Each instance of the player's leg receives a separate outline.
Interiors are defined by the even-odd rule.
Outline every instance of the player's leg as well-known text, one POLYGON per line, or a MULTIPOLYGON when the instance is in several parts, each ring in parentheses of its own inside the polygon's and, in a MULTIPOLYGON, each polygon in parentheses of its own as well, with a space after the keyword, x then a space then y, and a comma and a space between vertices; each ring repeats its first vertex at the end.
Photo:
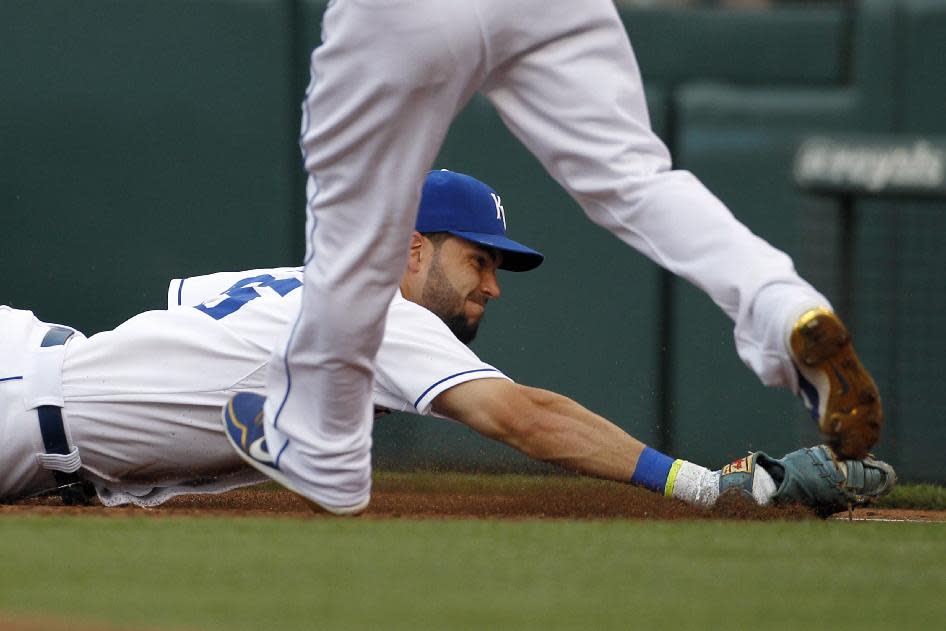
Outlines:
POLYGON ((331 4, 324 17, 324 43, 312 55, 312 82, 304 105, 302 144, 308 178, 307 260, 302 305, 298 317, 275 348, 267 388, 265 434, 278 466, 299 492, 334 512, 356 512, 367 503, 370 490, 370 455, 372 363, 383 333, 383 317, 403 269, 423 179, 457 110, 467 101, 482 77, 480 32, 466 3, 412 0, 401 2, 342 2, 331 4))
POLYGON ((823 296, 797 275, 790 258, 750 232, 690 172, 672 170, 668 150, 650 129, 639 68, 612 2, 597 0, 585 3, 580 13, 536 0, 531 28, 544 32, 545 41, 517 51, 520 39, 511 32, 492 41, 514 60, 492 74, 484 89, 513 133, 540 159, 555 179, 579 202, 590 218, 662 266, 704 290, 735 323, 735 341, 740 356, 766 384, 798 386, 795 368, 786 340, 797 319, 808 310, 829 305, 823 296))
MULTIPOLYGON (((575 197, 590 218, 667 269, 700 287, 737 323, 738 330, 752 316, 752 301, 762 287, 778 282, 791 286, 812 306, 824 304, 825 299, 797 276, 790 258, 751 233, 689 172, 672 170, 668 150, 650 128, 639 69, 612 2, 595 0, 584 4, 580 17, 563 8, 554 16, 550 7, 539 15, 552 22, 546 45, 535 47, 492 75, 484 89, 511 130, 542 162, 553 177, 575 197)), ((764 356, 756 372, 766 373, 764 356)))
POLYGON ((189 338, 185 319, 168 312, 149 312, 114 330, 85 339, 79 332, 63 338, 60 327, 40 322, 30 312, 0 308, 0 410, 3 473, 0 477, 0 497, 21 497, 81 482, 92 482, 104 500, 124 491, 156 499, 153 490, 187 482, 189 493, 200 490, 188 483, 232 474, 255 479, 227 444, 219 424, 219 411, 230 385, 262 390, 266 356, 258 351, 246 361, 233 362, 239 354, 238 342, 225 349, 219 342, 234 339, 207 317, 214 326, 189 338), (182 352, 203 347, 203 352, 182 352))
POLYGON ((84 477, 94 482, 104 501, 123 493, 156 499, 155 490, 185 485, 195 492, 203 488, 214 489, 215 485, 205 483, 213 479, 227 479, 247 473, 245 465, 227 443, 220 425, 220 409, 233 391, 263 391, 267 356, 260 348, 273 337, 263 334, 252 342, 242 339, 211 317, 194 309, 148 312, 131 319, 116 329, 69 343, 62 365, 61 378, 64 406, 62 412, 68 434, 79 451, 84 477), (201 487, 191 486, 196 479, 203 481, 201 487))

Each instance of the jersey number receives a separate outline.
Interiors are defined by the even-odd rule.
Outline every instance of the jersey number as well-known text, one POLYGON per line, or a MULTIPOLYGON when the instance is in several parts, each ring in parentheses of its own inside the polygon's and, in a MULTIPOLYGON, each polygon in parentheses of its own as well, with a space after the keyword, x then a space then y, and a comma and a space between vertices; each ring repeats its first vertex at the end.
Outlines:
POLYGON ((271 275, 265 274, 240 280, 222 294, 216 298, 196 306, 195 308, 205 313, 217 321, 235 312, 249 302, 262 296, 256 289, 262 287, 268 287, 283 297, 298 287, 302 286, 302 282, 295 278, 285 278, 277 279, 271 275))

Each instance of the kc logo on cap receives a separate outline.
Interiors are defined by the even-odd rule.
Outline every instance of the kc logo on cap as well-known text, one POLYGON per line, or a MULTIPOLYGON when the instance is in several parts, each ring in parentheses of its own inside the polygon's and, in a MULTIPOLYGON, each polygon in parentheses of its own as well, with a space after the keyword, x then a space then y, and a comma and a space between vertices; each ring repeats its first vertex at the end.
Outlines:
POLYGON ((503 223, 504 230, 507 229, 506 219, 505 216, 505 211, 503 207, 501 202, 501 198, 495 193, 490 193, 495 203, 497 212, 497 218, 501 218, 503 223))

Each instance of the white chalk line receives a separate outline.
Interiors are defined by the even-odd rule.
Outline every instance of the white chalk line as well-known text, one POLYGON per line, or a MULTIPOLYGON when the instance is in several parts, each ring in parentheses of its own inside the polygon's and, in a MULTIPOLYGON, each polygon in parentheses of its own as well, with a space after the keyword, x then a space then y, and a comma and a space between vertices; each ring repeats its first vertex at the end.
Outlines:
POLYGON ((924 523, 929 524, 944 523, 941 521, 919 519, 897 518, 873 517, 864 517, 856 516, 852 519, 850 519, 844 515, 839 515, 841 516, 832 517, 833 520, 838 521, 871 522, 902 523, 924 523))

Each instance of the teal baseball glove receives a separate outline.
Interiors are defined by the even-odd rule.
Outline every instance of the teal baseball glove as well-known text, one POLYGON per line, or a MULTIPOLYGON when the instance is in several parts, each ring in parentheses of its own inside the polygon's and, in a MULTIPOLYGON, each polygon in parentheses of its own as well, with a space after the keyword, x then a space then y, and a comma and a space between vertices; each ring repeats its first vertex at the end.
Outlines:
POLYGON ((869 456, 861 460, 839 460, 827 444, 793 451, 779 459, 775 459, 762 452, 751 453, 746 457, 735 461, 722 469, 720 481, 720 494, 732 489, 737 489, 751 497, 755 468, 761 467, 770 474, 776 485, 776 491, 772 499, 773 503, 798 503, 812 508, 823 517, 856 506, 861 506, 888 493, 896 483, 896 473, 889 464, 869 456))

